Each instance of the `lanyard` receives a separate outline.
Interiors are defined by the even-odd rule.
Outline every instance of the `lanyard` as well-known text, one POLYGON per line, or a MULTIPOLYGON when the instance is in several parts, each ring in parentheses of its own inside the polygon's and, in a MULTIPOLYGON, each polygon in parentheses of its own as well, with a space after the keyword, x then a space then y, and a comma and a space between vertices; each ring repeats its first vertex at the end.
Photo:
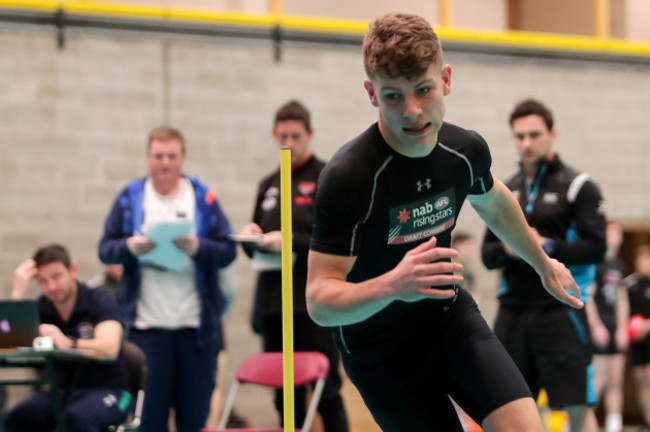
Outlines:
POLYGON ((526 193, 528 202, 525 208, 525 213, 528 214, 532 213, 533 209, 533 205, 538 195, 541 183, 547 171, 547 164, 543 164, 540 168, 538 172, 532 185, 528 181, 525 171, 522 166, 524 176, 526 193))

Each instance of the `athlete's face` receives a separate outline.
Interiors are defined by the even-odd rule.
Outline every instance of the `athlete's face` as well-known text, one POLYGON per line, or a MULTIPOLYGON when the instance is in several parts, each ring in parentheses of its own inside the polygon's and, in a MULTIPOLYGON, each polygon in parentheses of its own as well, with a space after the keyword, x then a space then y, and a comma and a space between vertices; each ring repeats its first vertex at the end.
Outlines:
POLYGON ((512 124, 512 132, 513 140, 521 158, 522 163, 528 168, 535 170, 541 161, 550 159, 553 155, 552 148, 556 138, 556 133, 555 128, 549 130, 541 116, 535 114, 522 117, 514 120, 512 124))
POLYGON ((430 66, 426 73, 421 76, 411 79, 404 77, 392 78, 380 71, 373 75, 365 84, 371 103, 379 108, 379 127, 383 137, 392 148, 401 154, 411 157, 420 157, 428 155, 437 143, 438 132, 441 128, 445 111, 444 97, 450 93, 450 85, 451 69, 449 65, 442 66, 437 62, 430 66))
POLYGON ((274 137, 281 147, 287 147, 291 149, 291 163, 293 167, 301 165, 310 155, 310 145, 313 132, 306 130, 305 125, 302 121, 295 120, 279 121, 275 126, 273 132, 274 137))

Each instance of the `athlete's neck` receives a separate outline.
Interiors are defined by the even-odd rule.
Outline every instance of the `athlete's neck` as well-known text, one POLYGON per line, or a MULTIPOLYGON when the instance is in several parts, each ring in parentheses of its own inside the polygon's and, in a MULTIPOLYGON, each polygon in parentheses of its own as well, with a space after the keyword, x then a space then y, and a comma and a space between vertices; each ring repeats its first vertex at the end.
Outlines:
POLYGON ((404 156, 411 158, 420 158, 428 156, 434 149, 437 143, 438 132, 433 132, 425 137, 421 141, 415 142, 410 142, 404 143, 387 127, 380 117, 380 121, 378 123, 380 133, 387 144, 396 152, 404 156))

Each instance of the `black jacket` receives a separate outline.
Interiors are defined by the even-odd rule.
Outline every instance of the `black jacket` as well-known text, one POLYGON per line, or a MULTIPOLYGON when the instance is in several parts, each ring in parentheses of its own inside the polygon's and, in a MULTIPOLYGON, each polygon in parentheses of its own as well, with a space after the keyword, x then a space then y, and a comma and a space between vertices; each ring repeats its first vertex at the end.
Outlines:
MULTIPOLYGON (((312 231, 314 208, 314 198, 318 177, 325 164, 313 156, 301 166, 292 171, 292 207, 293 251, 296 256, 294 264, 293 281, 293 306, 294 312, 307 313, 305 295, 307 271, 307 259, 312 231)), ((263 178, 259 185, 252 221, 259 225, 264 232, 280 230, 281 226, 280 197, 280 171, 278 170, 263 178)), ((282 313, 282 288, 281 271, 277 271, 262 271, 258 276, 253 316, 254 326, 257 320, 265 316, 282 313)), ((253 245, 244 243, 244 250, 248 256, 252 256, 254 249, 253 245)))
MULTIPOLYGON (((563 164, 559 157, 555 156, 552 160, 541 164, 533 185, 529 184, 523 168, 505 183, 514 194, 520 204, 529 225, 537 230, 542 236, 552 239, 552 244, 546 249, 549 255, 568 266, 598 264, 603 260, 606 251, 605 234, 606 224, 603 201, 599 188, 587 175, 563 164)), ((497 298, 506 306, 533 307, 551 305, 557 301, 546 292, 539 277, 532 267, 522 260, 512 258, 506 254, 502 243, 491 231, 487 230, 482 249, 482 259, 488 269, 503 268, 503 284, 497 298)))

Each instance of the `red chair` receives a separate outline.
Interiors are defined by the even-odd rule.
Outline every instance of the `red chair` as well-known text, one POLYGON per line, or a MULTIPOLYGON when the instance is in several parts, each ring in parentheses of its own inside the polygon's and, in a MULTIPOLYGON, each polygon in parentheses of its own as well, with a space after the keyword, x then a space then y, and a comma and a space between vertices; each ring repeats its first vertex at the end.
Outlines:
MULTIPOLYGON (((240 364, 226 401, 217 429, 204 428, 201 432, 282 432, 284 428, 236 428, 227 429, 226 425, 233 407, 236 394, 240 384, 247 383, 276 388, 283 388, 283 358, 281 352, 268 352, 253 355, 247 358, 240 364)), ((323 389, 324 383, 329 370, 329 362, 326 356, 320 352, 302 351, 294 353, 294 385, 299 387, 315 382, 315 386, 302 427, 296 431, 309 432, 312 424, 323 389)))

